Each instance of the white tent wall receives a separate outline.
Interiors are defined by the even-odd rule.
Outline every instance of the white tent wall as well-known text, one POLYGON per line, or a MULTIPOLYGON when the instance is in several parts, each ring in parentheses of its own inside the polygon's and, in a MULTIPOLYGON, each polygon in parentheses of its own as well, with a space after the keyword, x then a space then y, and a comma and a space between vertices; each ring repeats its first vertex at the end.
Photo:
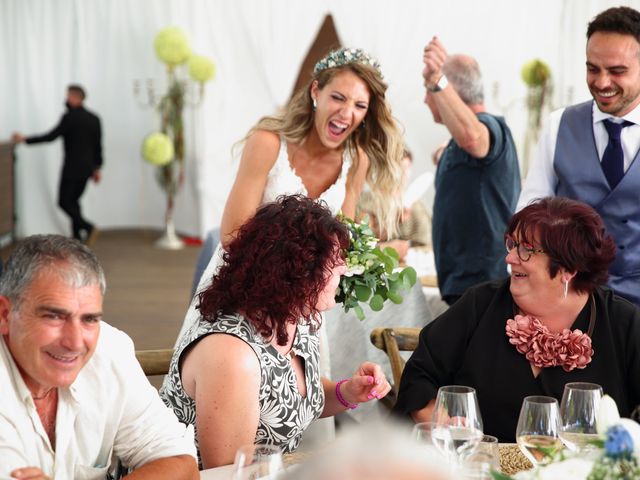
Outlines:
MULTIPOLYGON (((526 122, 525 87, 519 76, 522 64, 533 58, 541 58, 551 66, 555 82, 554 106, 559 106, 590 98, 584 80, 585 31, 588 21, 600 11, 622 2, 598 0, 539 0, 535 2, 504 0, 450 0, 446 3, 421 0, 321 0, 0 0, 0 55, 4 67, 0 76, 0 139, 8 139, 14 130, 29 134, 42 133, 55 125, 63 111, 64 91, 69 83, 82 83, 88 91, 87 106, 102 118, 105 165, 101 184, 90 184, 82 202, 87 216, 103 228, 163 226, 165 199, 154 179, 154 168, 140 160, 140 144, 145 135, 159 128, 159 120, 154 110, 140 108, 133 95, 133 80, 155 79, 164 88, 166 73, 153 52, 153 37, 162 27, 176 25, 188 32, 194 51, 211 57, 217 64, 217 77, 207 85, 205 100, 199 108, 186 110, 187 177, 177 200, 176 222, 179 232, 200 236, 218 224, 239 161, 232 156, 232 147, 262 115, 272 113, 285 103, 293 87, 300 66, 326 14, 331 14, 343 45, 362 47, 379 58, 389 87, 388 98, 414 153, 414 175, 431 168, 430 152, 449 137, 445 128, 434 124, 425 104, 421 76, 423 46, 434 34, 440 37, 450 53, 463 52, 477 57, 483 71, 488 111, 506 116, 520 147, 524 138, 526 122)), ((62 152, 61 142, 34 146, 19 146, 16 176, 18 236, 47 232, 68 233, 68 220, 55 205, 62 152)), ((640 10, 640 0, 623 2, 640 10)))

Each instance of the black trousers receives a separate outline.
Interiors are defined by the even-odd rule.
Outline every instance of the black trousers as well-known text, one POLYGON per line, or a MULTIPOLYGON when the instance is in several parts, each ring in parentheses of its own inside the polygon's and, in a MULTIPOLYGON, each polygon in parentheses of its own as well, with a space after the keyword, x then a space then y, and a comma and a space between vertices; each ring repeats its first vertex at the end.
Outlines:
POLYGON ((84 241, 93 228, 92 224, 82 217, 81 209, 79 201, 85 189, 90 176, 86 176, 68 175, 63 172, 60 183, 59 190, 59 199, 58 203, 60 207, 71 219, 72 225, 73 237, 84 241), (81 234, 81 231, 85 232, 84 238, 81 234))

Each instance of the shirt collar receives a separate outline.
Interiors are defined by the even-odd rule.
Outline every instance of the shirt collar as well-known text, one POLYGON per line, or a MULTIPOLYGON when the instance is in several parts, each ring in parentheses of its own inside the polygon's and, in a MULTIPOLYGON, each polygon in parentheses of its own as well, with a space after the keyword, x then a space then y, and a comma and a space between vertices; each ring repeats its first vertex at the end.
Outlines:
POLYGON ((7 372, 17 394, 22 401, 26 403, 32 400, 31 392, 26 385, 18 368, 5 341, 4 336, 0 336, 0 356, 4 358, 4 364, 8 370, 7 372))
POLYGON ((640 125, 640 104, 631 111, 622 117, 617 117, 607 113, 603 112, 598 108, 597 104, 594 100, 592 103, 593 107, 592 108, 593 114, 592 116, 594 125, 606 119, 611 119, 619 121, 626 120, 636 125, 640 125))
MULTIPOLYGON (((5 341, 3 336, 0 336, 0 357, 4 357, 4 363, 8 368, 8 373, 15 390, 19 398, 26 403, 33 402, 32 395, 23 378, 12 356, 8 346, 5 341)), ((68 388, 59 388, 59 395, 64 395, 67 391, 70 398, 76 402, 80 402, 83 396, 83 388, 84 382, 82 379, 82 370, 72 385, 68 388)))

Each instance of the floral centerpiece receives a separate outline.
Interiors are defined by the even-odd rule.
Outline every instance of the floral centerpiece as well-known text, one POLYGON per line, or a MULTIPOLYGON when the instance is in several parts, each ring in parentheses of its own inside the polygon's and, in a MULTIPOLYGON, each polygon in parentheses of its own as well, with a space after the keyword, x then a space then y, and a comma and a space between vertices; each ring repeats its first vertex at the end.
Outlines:
POLYGON ((521 77, 527 88, 526 103, 528 114, 528 122, 524 145, 523 162, 523 173, 527 173, 531 146, 537 143, 542 123, 543 111, 550 103, 553 90, 551 70, 547 64, 539 59, 533 59, 525 64, 522 68, 521 73, 521 77))
POLYGON ((620 418, 616 404, 610 396, 606 395, 602 398, 597 417, 597 430, 600 438, 593 441, 594 450, 588 452, 584 454, 568 453, 564 450, 557 453, 550 451, 545 453, 553 457, 553 461, 545 466, 516 474, 513 478, 493 471, 494 480, 627 480, 640 479, 640 425, 631 419, 620 418))
POLYGON ((184 160, 185 156, 183 111, 187 103, 188 77, 198 85, 198 96, 201 101, 204 94, 204 84, 213 78, 215 71, 215 64, 206 57, 192 54, 192 50, 186 35, 179 27, 169 27, 160 31, 155 38, 154 46, 157 57, 166 65, 168 84, 167 91, 160 99, 157 105, 161 120, 160 131, 147 137, 143 144, 143 159, 157 166, 157 180, 167 196, 165 220, 166 229, 165 236, 158 242, 159 246, 166 248, 179 248, 183 245, 176 235, 173 220, 174 199, 184 180, 184 160), (166 138, 172 142, 172 150, 166 147, 166 138), (169 150, 172 154, 167 158, 169 150))
POLYGON ((359 223, 340 215, 341 220, 347 225, 350 235, 350 244, 346 254, 347 271, 341 279, 335 301, 342 304, 345 312, 353 309, 359 319, 363 320, 365 316, 361 303, 367 303, 373 311, 380 311, 383 307, 386 300, 398 304, 403 302, 402 294, 407 291, 415 284, 417 277, 416 271, 411 267, 399 268, 399 256, 396 250, 390 247, 382 249, 378 248, 378 240, 374 235, 366 219, 359 223))

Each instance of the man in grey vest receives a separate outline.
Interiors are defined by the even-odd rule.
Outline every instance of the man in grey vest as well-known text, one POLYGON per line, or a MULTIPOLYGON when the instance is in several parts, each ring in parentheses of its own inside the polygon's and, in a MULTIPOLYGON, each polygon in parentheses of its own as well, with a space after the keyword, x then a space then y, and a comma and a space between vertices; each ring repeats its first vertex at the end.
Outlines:
POLYGON ((518 205, 518 210, 537 198, 553 195, 568 197, 582 201, 594 207, 602 217, 609 232, 615 240, 618 248, 616 258, 610 268, 609 286, 622 296, 640 306, 640 161, 636 161, 640 145, 640 12, 628 7, 617 7, 603 11, 589 23, 587 31, 587 83, 593 99, 552 113, 540 141, 518 205))

